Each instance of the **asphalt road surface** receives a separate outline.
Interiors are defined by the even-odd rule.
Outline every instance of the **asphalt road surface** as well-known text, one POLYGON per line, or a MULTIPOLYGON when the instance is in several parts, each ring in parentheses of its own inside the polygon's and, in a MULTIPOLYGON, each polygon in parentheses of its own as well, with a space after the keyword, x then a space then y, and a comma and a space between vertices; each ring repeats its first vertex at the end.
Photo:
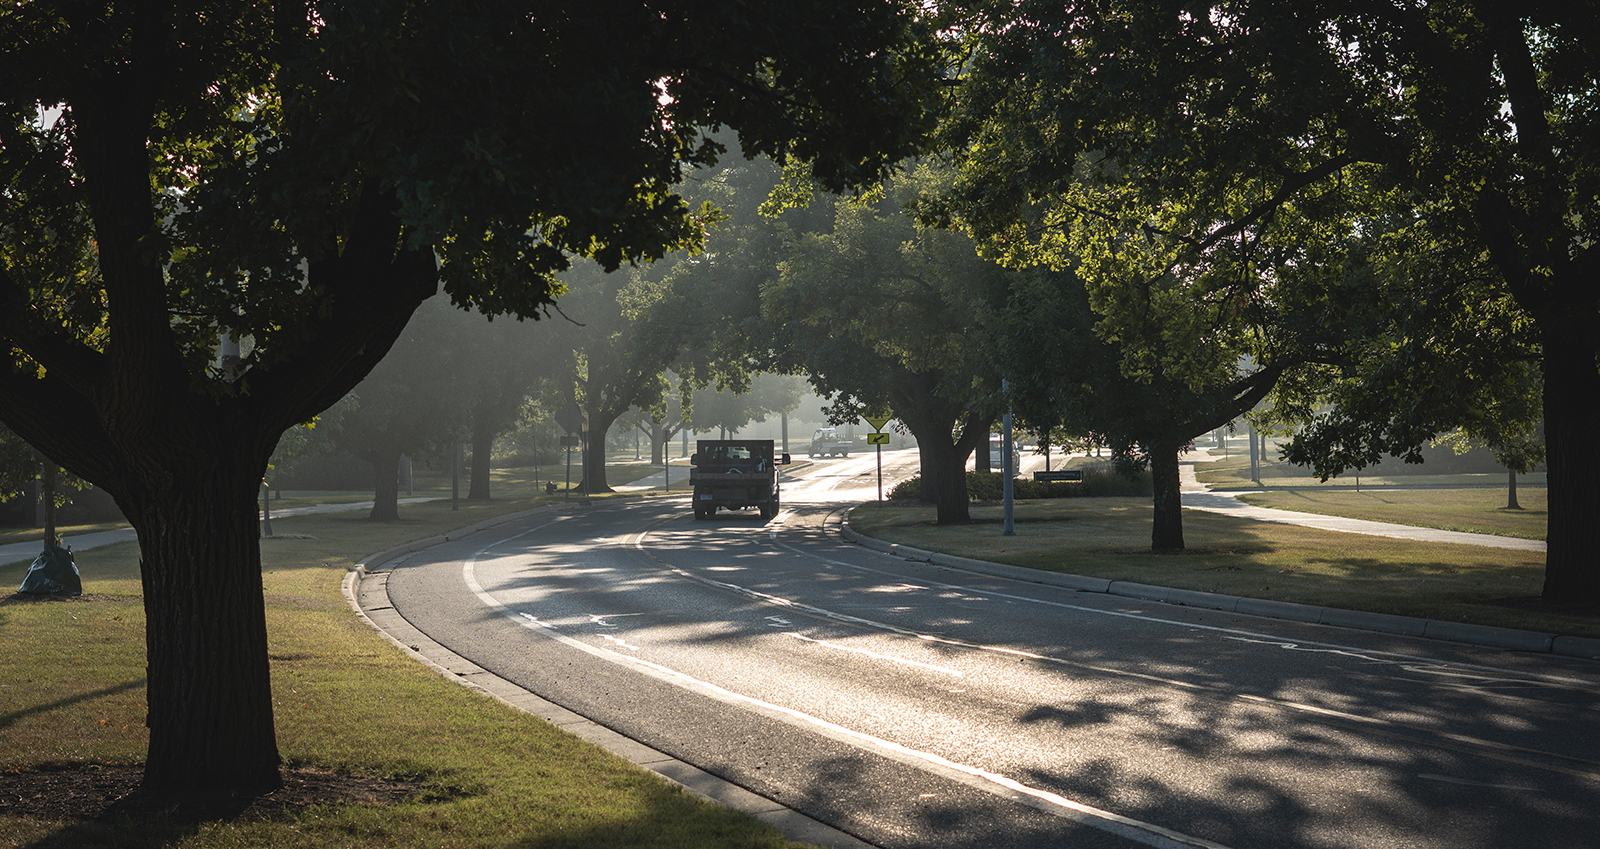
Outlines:
MULTIPOLYGON (((1488 849, 1600 847, 1600 666, 1582 660, 1498 651, 1075 592, 904 561, 845 543, 836 531, 845 505, 876 495, 874 455, 817 461, 784 486, 784 511, 764 524, 752 509, 694 521, 686 498, 617 502, 538 516, 406 556, 387 576, 395 610, 437 641, 481 666, 579 714, 867 841, 883 847, 1306 847, 1488 849)), ((885 452, 888 481, 915 455, 885 452)))

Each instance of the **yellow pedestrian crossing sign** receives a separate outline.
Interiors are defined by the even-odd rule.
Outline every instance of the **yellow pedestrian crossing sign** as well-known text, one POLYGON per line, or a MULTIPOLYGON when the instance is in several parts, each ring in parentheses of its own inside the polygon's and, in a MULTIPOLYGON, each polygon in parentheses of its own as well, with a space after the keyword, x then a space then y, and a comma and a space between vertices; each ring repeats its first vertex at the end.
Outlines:
MULTIPOLYGON (((864 419, 873 426, 874 431, 882 431, 885 424, 893 418, 892 414, 873 417, 875 416, 863 416, 864 419)), ((869 440, 869 444, 877 444, 869 440)))
POLYGON ((867 435, 867 444, 872 445, 885 445, 890 444, 890 434, 878 432, 880 433, 872 433, 867 435))

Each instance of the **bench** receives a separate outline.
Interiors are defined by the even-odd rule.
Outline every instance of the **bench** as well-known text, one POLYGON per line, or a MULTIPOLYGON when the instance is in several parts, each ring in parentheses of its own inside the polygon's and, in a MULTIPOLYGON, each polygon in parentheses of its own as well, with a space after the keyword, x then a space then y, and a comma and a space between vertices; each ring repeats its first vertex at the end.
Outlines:
POLYGON ((1081 482, 1083 478, 1083 472, 1080 468, 1071 470, 1037 471, 1032 474, 1035 481, 1054 482, 1081 482))

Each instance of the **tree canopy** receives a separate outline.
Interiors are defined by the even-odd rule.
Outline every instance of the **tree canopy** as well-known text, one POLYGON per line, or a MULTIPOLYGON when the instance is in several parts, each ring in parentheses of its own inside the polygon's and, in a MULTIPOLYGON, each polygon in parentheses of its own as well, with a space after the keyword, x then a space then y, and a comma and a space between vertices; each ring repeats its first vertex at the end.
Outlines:
POLYGON ((560 293, 551 276, 581 255, 612 269, 699 243, 703 220, 672 189, 685 172, 725 153, 709 132, 730 126, 746 152, 803 157, 831 188, 867 181, 921 145, 933 122, 943 56, 918 6, 904 2, 596 3, 303 0, 282 3, 209 0, 96 4, 41 0, 8 8, 0 25, 0 349, 0 420, 64 467, 108 491, 138 532, 143 555, 150 663, 146 788, 256 788, 278 784, 253 497, 278 435, 342 398, 385 355, 417 307, 441 286, 458 306, 534 317, 560 293), (214 348, 225 333, 243 342, 239 363, 218 367, 214 348))
POLYGON ((918 438, 924 497, 936 503, 939 523, 965 522, 969 516, 964 464, 976 446, 986 445, 989 428, 1002 409, 994 338, 996 311, 1005 298, 1008 271, 980 257, 964 233, 921 227, 901 209, 943 179, 937 168, 921 167, 896 176, 876 197, 834 199, 831 219, 815 231, 798 233, 772 284, 763 292, 763 307, 775 344, 775 367, 806 372, 819 393, 833 398, 834 418, 853 420, 865 409, 888 409, 918 438))
MULTIPOLYGON (((992 251, 1046 261, 1071 229, 1090 221, 1119 220, 1119 231, 1165 244, 1182 279, 1203 283, 1187 302, 1249 304, 1263 275, 1238 269, 1364 268, 1385 289, 1368 297, 1381 321, 1351 329, 1369 342, 1330 360, 1320 379, 1344 381, 1329 413, 1289 397, 1311 426, 1291 454, 1329 471, 1361 465, 1382 453, 1401 454, 1470 418, 1487 385, 1512 392, 1525 353, 1540 364, 1551 490, 1546 597, 1576 602, 1600 598, 1592 517, 1600 507, 1600 455, 1587 449, 1585 432, 1600 410, 1595 242, 1600 178, 1595 137, 1600 105, 1594 44, 1600 25, 1596 4, 1252 2, 1196 4, 1167 0, 1098 0, 1068 4, 1027 1, 968 5, 970 60, 943 143, 963 161, 963 182, 930 215, 958 215, 992 251), (1079 179, 1085 166, 1116 173, 1118 191, 1098 193, 1079 179), (1350 266, 1346 246, 1359 246, 1366 258, 1350 266)), ((1290 279, 1276 298, 1337 306, 1328 288, 1290 279)), ((1119 255, 1103 239, 1090 264, 1119 255)), ((1095 294, 1097 311, 1127 289, 1095 294)))

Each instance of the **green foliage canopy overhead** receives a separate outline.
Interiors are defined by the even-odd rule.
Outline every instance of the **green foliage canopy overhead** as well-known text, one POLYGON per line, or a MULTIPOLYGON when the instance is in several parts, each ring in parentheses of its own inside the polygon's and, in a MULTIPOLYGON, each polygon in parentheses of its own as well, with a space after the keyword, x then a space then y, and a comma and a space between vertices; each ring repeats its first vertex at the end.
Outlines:
MULTIPOLYGON (((1593 247, 1600 232, 1600 91, 1599 8, 1595 3, 1403 2, 1381 4, 1100 0, 1070 3, 974 3, 961 31, 971 39, 972 57, 944 143, 964 159, 964 182, 928 215, 962 219, 992 250, 1036 260, 1065 255, 1065 226, 1111 215, 1125 237, 1144 231, 1173 249, 1180 278, 1193 283, 1237 263, 1302 246, 1361 245, 1389 290, 1374 297, 1386 321, 1349 330, 1371 341, 1321 377, 1376 388, 1371 395, 1345 394, 1347 404, 1304 445, 1322 456, 1324 471, 1368 462, 1379 452, 1401 452, 1472 417, 1471 404, 1488 409, 1483 390, 1541 386, 1552 487, 1546 597, 1592 601, 1600 596, 1591 518, 1600 508, 1600 456, 1589 449, 1587 431, 1600 413, 1599 253, 1593 247), (1113 173, 1117 192, 1088 198, 1078 180, 1086 165, 1113 173), (1542 379, 1530 382, 1520 373, 1524 356, 1540 362, 1542 379)), ((1323 292, 1283 286, 1276 298, 1312 304, 1323 292)), ((1091 278, 1108 251, 1089 257, 1091 278)), ((1116 298, 1095 293, 1096 311, 1116 298)), ((1231 277, 1250 286, 1261 274, 1231 277)))
POLYGON ((560 292, 550 277, 578 254, 613 268, 699 243, 702 221, 672 190, 684 172, 724 152, 707 133, 730 126, 746 152, 803 156, 830 187, 864 182, 920 146, 932 127, 943 58, 919 6, 910 2, 568 3, 491 0, 466 4, 409 0, 180 0, 90 4, 36 0, 0 12, 0 373, 0 420, 60 465, 109 491, 139 533, 144 564, 150 664, 148 789, 270 787, 278 783, 253 498, 279 434, 341 399, 386 353, 419 305, 443 286, 457 305, 533 317, 560 292), (241 343, 239 363, 214 358, 224 336, 241 343))

